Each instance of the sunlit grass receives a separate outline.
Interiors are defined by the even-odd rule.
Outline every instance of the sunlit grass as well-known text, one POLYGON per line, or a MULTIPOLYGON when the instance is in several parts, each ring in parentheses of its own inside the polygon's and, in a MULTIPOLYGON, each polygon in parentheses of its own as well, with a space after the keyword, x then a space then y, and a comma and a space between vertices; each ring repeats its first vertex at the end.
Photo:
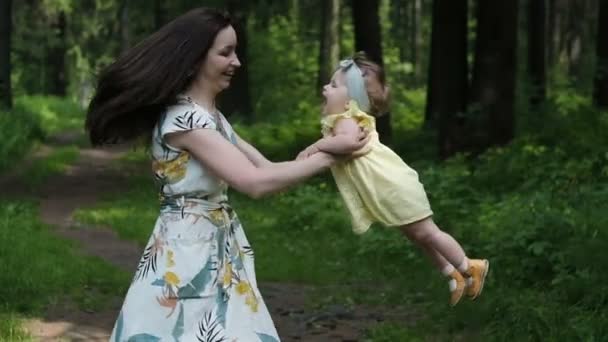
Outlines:
POLYGON ((66 302, 75 303, 83 310, 96 310, 106 307, 108 299, 122 296, 126 290, 130 275, 109 265, 98 258, 86 256, 75 243, 63 239, 52 233, 48 226, 38 222, 38 211, 35 204, 29 202, 1 201, 0 206, 0 258, 2 265, 0 276, 0 297, 2 301, 0 308, 0 339, 18 340, 24 336, 20 331, 20 320, 24 318, 43 315, 46 307, 51 304, 66 302))
POLYGON ((32 162, 23 173, 21 177, 26 184, 33 188, 40 186, 51 177, 65 172, 79 157, 79 151, 77 147, 73 146, 69 146, 65 147, 59 147, 51 151, 50 155, 32 162))

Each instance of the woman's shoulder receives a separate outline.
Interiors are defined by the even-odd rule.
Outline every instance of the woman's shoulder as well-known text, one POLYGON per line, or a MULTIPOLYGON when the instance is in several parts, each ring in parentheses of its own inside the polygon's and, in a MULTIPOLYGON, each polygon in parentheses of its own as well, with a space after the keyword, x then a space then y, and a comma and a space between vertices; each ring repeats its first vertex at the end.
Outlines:
POLYGON ((161 131, 168 133, 178 131, 186 131, 201 128, 208 128, 215 129, 216 125, 211 115, 203 107, 199 106, 188 98, 178 97, 177 102, 167 107, 167 109, 161 123, 161 131))
POLYGON ((167 107, 166 116, 177 116, 182 115, 185 113, 196 113, 200 116, 210 116, 210 114, 207 110, 202 107, 198 105, 189 97, 180 95, 177 98, 175 103, 167 107))

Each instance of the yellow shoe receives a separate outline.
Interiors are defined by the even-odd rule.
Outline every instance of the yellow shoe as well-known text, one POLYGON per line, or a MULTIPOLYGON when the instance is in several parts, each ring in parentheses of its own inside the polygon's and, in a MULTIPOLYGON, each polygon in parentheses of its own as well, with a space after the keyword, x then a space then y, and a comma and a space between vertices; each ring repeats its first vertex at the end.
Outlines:
POLYGON ((449 282, 451 294, 449 304, 453 307, 459 302, 462 297, 465 290, 466 285, 464 277, 460 273, 459 271, 455 270, 450 274, 451 279, 449 282))
POLYGON ((469 268, 464 275, 468 278, 466 280, 467 284, 466 289, 466 293, 468 297, 473 300, 477 298, 481 293, 483 289, 484 284, 489 268, 489 261, 485 259, 469 259, 469 268))

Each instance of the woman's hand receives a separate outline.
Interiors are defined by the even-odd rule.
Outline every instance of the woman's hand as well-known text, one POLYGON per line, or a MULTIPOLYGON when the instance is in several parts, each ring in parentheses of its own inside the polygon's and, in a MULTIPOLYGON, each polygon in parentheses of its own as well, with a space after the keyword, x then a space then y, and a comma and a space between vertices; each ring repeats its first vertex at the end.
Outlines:
POLYGON ((339 159, 338 157, 330 153, 320 151, 315 153, 313 154, 315 155, 310 155, 314 158, 319 158, 320 160, 321 165, 326 168, 330 167, 338 161, 339 159))
POLYGON ((308 158, 310 156, 315 153, 320 152, 321 152, 319 148, 314 144, 312 144, 299 153, 297 157, 296 156, 296 160, 300 160, 308 158))

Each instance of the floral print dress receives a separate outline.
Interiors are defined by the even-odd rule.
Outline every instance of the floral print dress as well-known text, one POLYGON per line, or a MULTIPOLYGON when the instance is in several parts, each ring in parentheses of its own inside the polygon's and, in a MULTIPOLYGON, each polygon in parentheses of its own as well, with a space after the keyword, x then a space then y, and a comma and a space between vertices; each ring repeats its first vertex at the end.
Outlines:
POLYGON ((139 263, 113 331, 110 341, 153 341, 252 342, 256 341, 269 342, 279 341, 276 330, 256 284, 253 252, 237 216, 228 203, 226 183, 212 174, 187 152, 168 145, 164 140, 165 134, 196 129, 212 129, 218 131, 227 139, 236 145, 235 135, 230 125, 221 114, 213 115, 187 97, 181 96, 177 104, 172 106, 161 116, 154 133, 152 145, 152 167, 160 188, 161 210, 153 231, 139 263))

